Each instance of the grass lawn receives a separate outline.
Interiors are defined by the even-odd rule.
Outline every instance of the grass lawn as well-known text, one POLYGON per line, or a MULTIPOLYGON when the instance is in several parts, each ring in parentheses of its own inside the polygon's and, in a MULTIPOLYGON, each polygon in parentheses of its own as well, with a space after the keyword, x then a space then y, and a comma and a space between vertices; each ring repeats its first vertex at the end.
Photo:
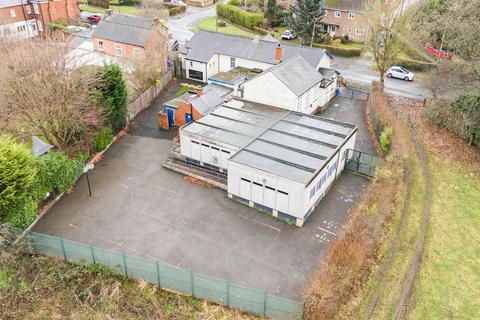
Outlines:
MULTIPOLYGON (((110 5, 110 10, 111 8, 114 12, 118 12, 133 15, 138 15, 139 13, 137 8, 132 6, 120 6, 110 5)), ((94 13, 102 14, 106 11, 105 10, 104 8, 96 7, 82 4, 79 6, 81 10, 88 11, 94 13)))
MULTIPOLYGON (((247 29, 240 27, 229 22, 225 20, 226 26, 224 27, 216 27, 216 17, 210 17, 199 21, 196 25, 199 29, 203 30, 212 31, 216 31, 227 34, 245 36, 245 37, 254 38, 255 35, 257 35, 256 33, 247 29)), ((222 21, 219 17, 218 21, 222 21)))
POLYGON ((431 165, 433 192, 433 204, 426 248, 415 290, 415 306, 408 319, 473 319, 477 317, 480 306, 478 291, 480 287, 480 251, 478 247, 480 240, 480 172, 470 172, 461 164, 434 161, 431 165))

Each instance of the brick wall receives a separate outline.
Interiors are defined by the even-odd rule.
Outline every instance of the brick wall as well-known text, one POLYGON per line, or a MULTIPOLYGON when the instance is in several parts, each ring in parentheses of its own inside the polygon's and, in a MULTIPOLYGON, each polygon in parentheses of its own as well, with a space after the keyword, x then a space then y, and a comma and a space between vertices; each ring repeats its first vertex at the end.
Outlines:
POLYGON ((12 6, 14 7, 9 7, 0 9, 0 24, 5 24, 14 23, 18 22, 25 21, 25 17, 22 6, 12 6), (11 11, 12 10, 13 10, 15 16, 13 17, 12 18, 11 11))
POLYGON ((93 38, 95 51, 103 52, 110 55, 114 56, 131 57, 135 54, 135 47, 139 53, 143 52, 145 50, 141 47, 129 44, 121 43, 109 40, 97 38, 93 38), (118 55, 116 51, 116 46, 121 47, 121 55, 118 55), (103 48, 101 47, 101 43, 103 43, 103 48))
POLYGON ((185 115, 186 113, 190 114, 192 110, 193 112, 193 120, 198 120, 202 117, 200 113, 188 103, 185 103, 177 108, 175 112, 175 126, 180 127, 186 124, 186 119, 185 115))
POLYGON ((327 13, 324 17, 322 21, 326 24, 333 26, 335 26, 335 35, 340 36, 349 34, 350 39, 356 41, 365 41, 365 34, 366 30, 365 15, 362 13, 356 12, 352 12, 353 17, 349 17, 350 12, 346 11, 327 9, 327 13), (340 12, 340 17, 336 17, 335 14, 336 11, 340 12))

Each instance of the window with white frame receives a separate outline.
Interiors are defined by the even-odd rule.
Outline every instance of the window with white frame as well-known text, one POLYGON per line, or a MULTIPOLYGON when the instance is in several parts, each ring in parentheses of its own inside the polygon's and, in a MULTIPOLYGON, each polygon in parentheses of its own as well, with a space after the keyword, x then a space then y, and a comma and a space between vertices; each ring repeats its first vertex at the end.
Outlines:
POLYGON ((104 50, 104 42, 100 40, 98 42, 98 46, 100 50, 104 50))
POLYGON ((327 16, 328 12, 328 10, 325 10, 324 16, 327 16))
POLYGON ((38 3, 34 2, 33 5, 34 9, 34 13, 36 14, 40 14, 39 6, 38 3))
POLYGON ((335 17, 341 17, 341 11, 335 11, 335 17))
POLYGON ((25 6, 27 14, 31 14, 32 13, 31 8, 28 4, 27 6, 25 6))
POLYGON ((352 33, 352 29, 350 27, 348 30, 348 34, 351 34, 352 33))
POLYGON ((41 20, 37 20, 38 31, 41 32, 43 32, 43 25, 41 20))
POLYGON ((193 67, 193 62, 191 60, 189 64, 190 64, 190 67, 193 67))
POLYGON ((236 64, 235 57, 231 57, 230 60, 230 66, 231 68, 235 68, 236 66, 236 64))
POLYGON ((364 35, 365 33, 365 29, 362 29, 356 28, 355 33, 357 35, 364 35))
POLYGON ((119 44, 115 44, 115 54, 118 56, 122 56, 123 54, 122 46, 119 44))
POLYGON ((354 19, 355 15, 355 13, 353 12, 349 12, 348 15, 349 20, 350 19, 354 19))
POLYGON ((14 8, 10 9, 11 18, 12 17, 16 17, 16 12, 14 8))

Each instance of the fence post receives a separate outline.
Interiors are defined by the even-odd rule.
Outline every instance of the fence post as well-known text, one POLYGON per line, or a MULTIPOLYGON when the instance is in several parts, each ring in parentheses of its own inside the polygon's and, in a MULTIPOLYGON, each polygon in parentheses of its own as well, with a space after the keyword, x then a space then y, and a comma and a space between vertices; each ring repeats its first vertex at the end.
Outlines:
POLYGON ((192 294, 192 296, 195 296, 194 287, 194 276, 193 271, 190 271, 191 277, 192 294))
POLYGON ((226 287, 227 291, 226 289, 227 295, 226 300, 226 304, 229 308, 230 305, 229 304, 230 286, 230 282, 228 281, 226 281, 226 287))
POLYGON ((66 251, 65 251, 63 238, 60 238, 62 251, 64 258, 65 261, 67 261, 66 251))
POLYGON ((159 263, 160 262, 156 261, 157 277, 157 282, 160 289, 162 288, 161 283, 161 279, 160 272, 159 263))
POLYGON ((93 264, 97 264, 96 263, 93 247, 91 246, 90 246, 90 249, 92 257, 93 264))
POLYGON ((127 278, 128 274, 127 268, 126 257, 125 253, 123 250, 122 255, 124 265, 124 269, 125 275, 127 278))
POLYGON ((264 316, 266 316, 267 306, 267 291, 265 291, 264 298, 264 316))

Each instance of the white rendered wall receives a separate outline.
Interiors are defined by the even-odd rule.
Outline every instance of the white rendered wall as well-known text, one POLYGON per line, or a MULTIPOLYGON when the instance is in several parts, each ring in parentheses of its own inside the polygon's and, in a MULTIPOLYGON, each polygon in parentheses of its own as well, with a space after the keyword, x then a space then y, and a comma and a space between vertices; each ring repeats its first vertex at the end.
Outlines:
POLYGON ((185 68, 186 78, 189 79, 197 81, 207 82, 207 64, 204 63, 191 60, 185 59, 185 68), (203 73, 203 77, 202 80, 191 78, 189 76, 189 70, 194 70, 199 71, 203 73))
MULTIPOLYGON (((235 59, 235 67, 242 67, 251 69, 256 68, 263 70, 265 70, 273 66, 273 64, 270 64, 256 61, 250 60, 234 57, 235 59)), ((229 71, 233 69, 231 66, 231 56, 224 55, 222 54, 218 54, 218 58, 219 72, 225 72, 229 71)))
POLYGON ((259 74, 257 77, 251 79, 243 84, 243 97, 244 99, 285 109, 297 111, 296 106, 297 96, 283 83, 271 73, 259 74))

